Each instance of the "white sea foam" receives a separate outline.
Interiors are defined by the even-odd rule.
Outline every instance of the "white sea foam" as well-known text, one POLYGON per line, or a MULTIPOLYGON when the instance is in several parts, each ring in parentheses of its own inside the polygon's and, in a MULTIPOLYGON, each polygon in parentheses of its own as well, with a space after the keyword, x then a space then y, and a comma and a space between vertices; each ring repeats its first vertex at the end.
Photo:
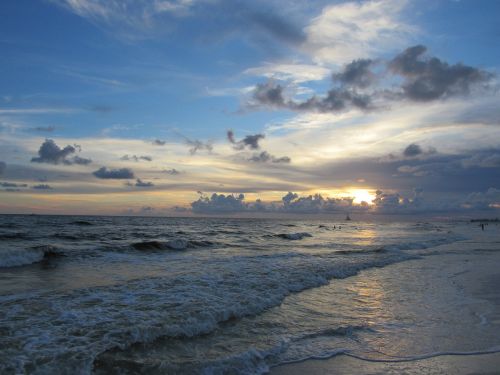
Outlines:
POLYGON ((27 366, 34 366, 36 373, 52 373, 58 371, 90 373, 94 358, 100 353, 112 347, 124 348, 135 342, 149 342, 161 336, 180 337, 185 336, 190 337, 213 331, 220 322, 233 318, 257 314, 270 307, 280 304, 284 297, 290 293, 326 284, 330 278, 342 278, 350 276, 365 268, 385 265, 408 257, 396 255, 382 258, 340 262, 334 258, 307 257, 294 254, 284 258, 258 257, 234 260, 223 269, 219 269, 220 261, 216 259, 209 263, 189 266, 198 270, 205 269, 204 275, 186 274, 172 279, 168 277, 142 280, 116 286, 76 291, 71 294, 40 295, 38 298, 3 304, 0 324, 8 329, 11 334, 3 340, 6 349, 1 356, 0 371, 24 372, 27 366), (51 309, 38 309, 45 304, 51 305, 51 309), (18 347, 24 348, 20 353, 18 347))
MULTIPOLYGON (((317 254, 310 254, 298 251, 303 242, 297 242, 284 248, 283 241, 275 237, 273 241, 262 241, 262 226, 253 223, 247 234, 238 235, 238 239, 251 236, 266 244, 261 252, 255 252, 252 245, 218 252, 213 249, 218 237, 212 243, 195 234, 185 239, 175 239, 137 243, 146 250, 207 248, 207 251, 157 251, 146 253, 131 250, 129 246, 135 239, 125 237, 116 248, 125 249, 123 259, 133 263, 135 259, 156 264, 161 261, 165 271, 160 276, 131 280, 124 279, 118 284, 96 287, 81 287, 70 290, 47 292, 43 290, 27 297, 18 295, 15 299, 3 298, 0 307, 0 330, 7 333, 0 337, 0 372, 47 374, 59 373, 86 374, 91 373, 96 356, 112 348, 126 348, 135 343, 147 343, 162 337, 194 337, 214 331, 221 322, 250 315, 255 316, 272 307, 280 305, 287 295, 326 284, 333 278, 347 278, 366 268, 378 267, 412 258, 395 247, 388 251, 341 256, 334 251, 317 254)), ((225 366, 233 366, 240 358, 243 368, 259 372, 267 369, 264 359, 270 352, 249 348, 239 356, 232 353, 225 361, 209 364, 215 373, 225 366)), ((45 254, 44 249, 31 249, 13 254, 3 250, 3 260, 22 254, 23 260, 18 264, 27 264, 42 260, 45 254)), ((103 273, 122 258, 102 256, 91 259, 103 273)), ((431 239, 409 248, 422 248, 456 240, 453 236, 443 234, 442 239, 431 239)), ((83 230, 101 230, 98 225, 74 225, 68 235, 75 237, 83 230)), ((303 229, 312 231, 287 234, 293 240, 315 235, 310 241, 316 240, 318 234, 305 225, 303 229)), ((163 232, 162 226, 144 236, 149 239, 163 232)), ((107 232, 99 232, 97 238, 110 238, 107 232)), ((115 230, 125 234, 127 228, 124 224, 115 230)), ((275 229, 269 233, 279 233, 280 229, 275 229)), ((343 334, 332 331, 324 334, 343 334)))
POLYGON ((302 239, 306 237, 311 237, 313 236, 309 233, 305 232, 300 232, 298 233, 286 233, 278 234, 277 236, 285 239, 292 240, 298 240, 302 239))

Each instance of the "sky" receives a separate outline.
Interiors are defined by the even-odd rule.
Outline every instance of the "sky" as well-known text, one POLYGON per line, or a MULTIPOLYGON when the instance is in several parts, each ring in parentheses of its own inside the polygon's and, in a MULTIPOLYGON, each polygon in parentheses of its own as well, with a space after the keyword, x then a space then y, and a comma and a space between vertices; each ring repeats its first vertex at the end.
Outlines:
POLYGON ((21 213, 188 216, 195 215, 396 214, 464 215, 479 212, 494 216, 500 214, 500 99, 498 75, 500 71, 500 2, 493 0, 375 0, 371 1, 219 0, 4 0, 0 4, 0 213, 21 213))

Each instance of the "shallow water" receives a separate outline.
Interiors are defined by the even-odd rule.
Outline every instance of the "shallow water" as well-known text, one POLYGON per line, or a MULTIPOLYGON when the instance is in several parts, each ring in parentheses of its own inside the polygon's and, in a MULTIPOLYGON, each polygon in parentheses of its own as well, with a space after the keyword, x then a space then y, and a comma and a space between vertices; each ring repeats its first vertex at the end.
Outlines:
MULTIPOLYGON (((349 350, 372 356, 385 333, 395 332, 402 337, 420 324, 417 320, 385 317, 386 310, 376 310, 377 294, 388 294, 394 305, 401 306, 403 315, 409 310, 403 289, 387 291, 382 279, 375 283, 375 278, 363 287, 354 276, 360 272, 446 251, 459 251, 477 231, 476 226, 463 223, 377 223, 283 220, 136 218, 32 216, 0 216, 0 373, 61 373, 261 373, 278 364, 349 350), (325 287, 331 281, 342 286, 342 293, 325 287), (394 320, 405 326, 395 331, 389 326, 394 320)), ((468 246, 495 249, 496 236, 491 234, 486 244, 468 246)), ((457 308, 450 305, 450 315, 457 308)))

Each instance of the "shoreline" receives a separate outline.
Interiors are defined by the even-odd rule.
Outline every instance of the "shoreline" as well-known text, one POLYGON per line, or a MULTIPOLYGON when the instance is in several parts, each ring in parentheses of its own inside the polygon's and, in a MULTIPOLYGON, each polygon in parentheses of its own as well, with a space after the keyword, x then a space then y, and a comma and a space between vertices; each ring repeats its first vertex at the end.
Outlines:
MULTIPOLYGON (((327 374, 337 375, 378 374, 500 374, 500 291, 498 287, 500 283, 500 245, 495 242, 482 241, 478 234, 475 239, 464 242, 464 249, 456 250, 457 244, 445 245, 422 251, 422 258, 389 265, 382 268, 366 270, 351 278, 351 282, 356 278, 366 282, 375 276, 391 280, 396 291, 400 282, 415 304, 427 305, 435 296, 429 300, 429 295, 436 294, 437 298, 443 293, 455 292, 458 299, 463 299, 464 321, 454 320, 450 334, 454 336, 443 341, 443 330, 422 331, 422 337, 412 337, 400 344, 407 347, 408 352, 402 355, 370 357, 354 353, 333 353, 327 355, 279 365, 270 368, 268 374, 273 375, 327 374), (489 344, 480 342, 477 347, 473 347, 462 331, 474 329, 473 324, 482 329, 488 328, 498 333, 498 340, 489 344), (422 288, 409 282, 403 282, 402 278, 413 280, 428 280, 427 288, 422 288), (419 350, 419 346, 426 347, 446 348, 441 350, 419 350), (409 345, 409 340, 415 340, 415 346, 409 345), (473 316, 471 310, 478 316, 473 316), (441 292, 440 285, 445 291, 441 292)), ((447 316, 429 316, 430 320, 445 320, 447 316)), ((335 280, 326 287, 336 289, 339 281, 335 280)), ((399 343, 395 343, 388 348, 395 349, 399 343)), ((383 348, 381 352, 387 352, 387 348, 383 348)))
POLYGON ((403 362, 394 362, 382 361, 378 362, 368 361, 342 354, 326 359, 309 359, 299 363, 288 364, 282 365, 272 368, 269 374, 274 375, 324 374, 333 375, 374 374, 447 374, 461 375, 472 374, 478 375, 497 374, 500 372, 500 352, 494 353, 472 354, 445 354, 432 357, 411 360, 403 362))

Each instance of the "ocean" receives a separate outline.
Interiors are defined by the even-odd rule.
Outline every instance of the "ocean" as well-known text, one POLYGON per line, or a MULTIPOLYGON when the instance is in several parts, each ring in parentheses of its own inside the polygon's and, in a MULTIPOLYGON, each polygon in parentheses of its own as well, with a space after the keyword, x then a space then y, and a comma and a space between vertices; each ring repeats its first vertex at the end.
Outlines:
POLYGON ((448 269, 453 260, 464 263, 485 255, 496 261, 500 252, 500 227, 491 223, 484 232, 474 222, 369 222, 324 220, 44 216, 2 215, 0 219, 0 374, 262 374, 280 365, 346 354, 368 360, 408 360, 445 353, 468 354, 496 351, 500 343, 500 315, 495 304, 469 296, 459 284, 461 272, 448 269), (426 298, 414 299, 419 292, 426 298))

